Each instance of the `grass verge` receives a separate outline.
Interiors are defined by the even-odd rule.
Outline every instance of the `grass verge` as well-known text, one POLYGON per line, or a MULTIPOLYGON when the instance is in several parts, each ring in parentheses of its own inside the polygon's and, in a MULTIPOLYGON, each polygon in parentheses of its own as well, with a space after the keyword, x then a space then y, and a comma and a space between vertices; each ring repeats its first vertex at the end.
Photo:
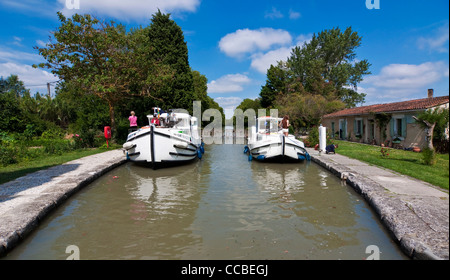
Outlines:
POLYGON ((431 166, 424 163, 423 157, 422 153, 417 153, 409 151, 387 148, 386 156, 382 156, 381 147, 362 144, 344 141, 335 140, 334 143, 340 145, 336 152, 342 155, 385 168, 392 170, 397 172, 429 183, 447 190, 449 190, 449 154, 437 154, 437 160, 435 165, 431 166))

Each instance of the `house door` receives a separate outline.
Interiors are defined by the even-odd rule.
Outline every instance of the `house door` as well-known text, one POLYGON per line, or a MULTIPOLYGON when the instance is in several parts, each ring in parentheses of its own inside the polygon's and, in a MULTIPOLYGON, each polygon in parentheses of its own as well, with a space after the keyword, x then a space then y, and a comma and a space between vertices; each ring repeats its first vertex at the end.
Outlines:
POLYGON ((375 124, 373 120, 369 120, 369 124, 368 139, 369 143, 376 144, 374 143, 375 137, 375 124))
POLYGON ((339 137, 341 140, 345 140, 347 136, 346 134, 348 133, 346 133, 347 127, 347 123, 345 119, 341 119, 340 121, 339 119, 339 137))

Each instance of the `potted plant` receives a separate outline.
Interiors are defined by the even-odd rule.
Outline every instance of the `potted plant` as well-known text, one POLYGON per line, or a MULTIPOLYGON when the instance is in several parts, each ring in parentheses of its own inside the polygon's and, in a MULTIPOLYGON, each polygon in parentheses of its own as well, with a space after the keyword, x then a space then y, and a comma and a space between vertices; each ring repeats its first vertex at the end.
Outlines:
POLYGON ((397 137, 393 139, 392 143, 395 144, 400 144, 401 143, 401 139, 398 137, 397 137))

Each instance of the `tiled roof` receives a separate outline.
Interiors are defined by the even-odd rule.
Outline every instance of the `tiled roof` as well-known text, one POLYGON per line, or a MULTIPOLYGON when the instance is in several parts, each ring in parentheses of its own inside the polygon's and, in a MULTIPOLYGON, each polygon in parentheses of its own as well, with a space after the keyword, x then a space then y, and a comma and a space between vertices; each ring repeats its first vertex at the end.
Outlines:
POLYGON ((322 117, 324 118, 329 118, 345 116, 352 115, 365 115, 373 113, 392 112, 426 109, 441 105, 449 102, 449 96, 442 96, 440 97, 428 98, 412 100, 400 102, 381 104, 372 105, 352 108, 346 109, 329 114, 322 117))

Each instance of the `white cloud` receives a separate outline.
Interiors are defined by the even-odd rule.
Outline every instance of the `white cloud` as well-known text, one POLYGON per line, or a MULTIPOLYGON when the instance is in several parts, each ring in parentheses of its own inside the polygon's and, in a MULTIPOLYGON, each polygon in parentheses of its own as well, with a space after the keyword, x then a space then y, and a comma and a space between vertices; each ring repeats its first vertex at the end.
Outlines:
POLYGON ((223 76, 216 80, 212 81, 211 82, 207 84, 208 88, 208 93, 221 93, 238 92, 243 90, 243 85, 251 83, 251 79, 246 76, 247 75, 239 74, 229 74, 224 76, 223 76))
POLYGON ((272 10, 268 12, 266 12, 265 17, 266 18, 274 19, 283 18, 284 16, 281 12, 274 7, 272 7, 272 10))
POLYGON ((291 9, 289 12, 289 18, 292 19, 297 19, 301 17, 301 13, 295 11, 291 9))
POLYGON ((18 62, 16 61, 24 62, 28 62, 33 63, 42 62, 42 57, 36 53, 37 54, 20 51, 6 47, 0 45, 0 63, 5 62, 18 62))
MULTIPOLYGON (((50 17, 54 18, 56 13, 58 9, 58 5, 54 5, 56 4, 52 1, 32 0, 19 0, 21 1, 13 0, 0 0, 0 6, 4 7, 8 10, 14 10, 21 13, 35 16, 44 17, 50 17)), ((61 0, 58 1, 61 2, 61 0)))
POLYGON ((442 61, 437 62, 427 62, 419 65, 405 64, 391 64, 382 68, 379 75, 369 76, 365 81, 366 83, 370 83, 378 87, 394 89, 412 89, 424 86, 435 82, 442 78, 445 74, 446 70, 448 71, 448 66, 442 61))
POLYGON ((407 98, 418 94, 425 97, 424 89, 432 88, 434 84, 442 80, 443 78, 448 77, 449 66, 443 61, 439 61, 437 62, 428 62, 417 65, 411 64, 391 64, 382 68, 379 74, 366 77, 362 83, 363 84, 367 94, 367 100, 373 100, 382 98, 389 99, 396 99, 407 98))
POLYGON ((251 67, 261 73, 266 74, 267 69, 269 69, 271 65, 277 65, 278 61, 285 61, 291 56, 291 52, 293 48, 297 46, 302 46, 306 42, 312 39, 312 34, 308 34, 304 35, 299 35, 296 39, 296 46, 283 47, 269 51, 265 53, 256 53, 251 56, 252 61, 251 62, 251 67))
POLYGON ((47 44, 43 41, 41 40, 36 40, 37 45, 41 47, 46 47, 47 44))
POLYGON ((18 76, 21 81, 23 81, 26 88, 30 89, 31 93, 35 93, 38 91, 41 93, 47 93, 47 83, 60 80, 57 77, 50 73, 41 69, 36 69, 29 65, 21 64, 10 62, 0 63, 0 74, 4 79, 12 74, 18 76))
POLYGON ((200 4, 200 0, 150 0, 146 1, 138 0, 92 0, 86 1, 80 0, 80 9, 69 9, 66 5, 66 0, 57 0, 64 7, 62 10, 64 14, 69 15, 76 13, 94 13, 106 16, 110 16, 122 20, 143 20, 145 19, 150 20, 152 14, 154 14, 159 9, 163 12, 195 12, 200 4))
POLYGON ((280 29, 262 28, 257 30, 244 29, 240 29, 223 37, 219 43, 220 50, 230 57, 240 57, 245 54, 268 50, 275 46, 281 46, 292 43, 292 37, 287 31, 280 29))
POLYGON ((222 107, 224 110, 225 116, 228 120, 229 119, 233 116, 234 111, 239 104, 243 101, 243 99, 239 97, 218 97, 213 100, 218 103, 220 107, 222 107))
POLYGON ((448 22, 443 26, 439 28, 434 32, 434 36, 430 37, 420 37, 417 41, 417 42, 419 49, 427 49, 431 51, 436 51, 442 53, 449 52, 448 46, 449 38, 449 26, 448 22))
POLYGON ((289 56, 290 56, 292 47, 284 47, 265 53, 258 53, 253 55, 252 58, 251 67, 261 73, 266 74, 267 69, 269 69, 271 65, 277 65, 278 60, 279 61, 286 61, 289 56))

